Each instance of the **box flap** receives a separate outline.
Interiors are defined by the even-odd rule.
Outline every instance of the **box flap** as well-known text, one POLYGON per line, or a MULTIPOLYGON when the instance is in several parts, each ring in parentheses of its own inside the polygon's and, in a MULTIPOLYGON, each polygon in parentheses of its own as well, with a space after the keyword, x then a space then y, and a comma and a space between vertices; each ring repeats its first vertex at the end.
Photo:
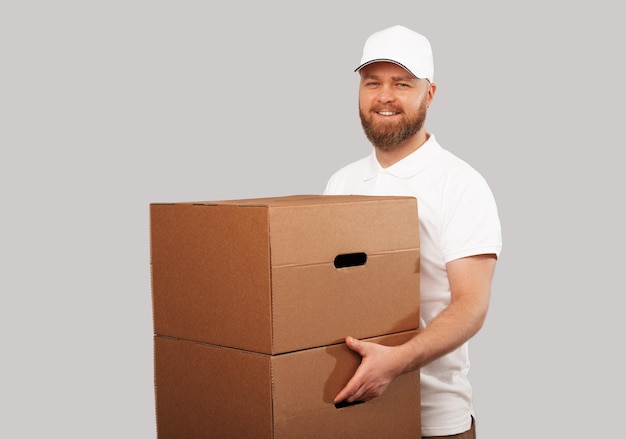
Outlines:
POLYGON ((283 206, 274 205, 270 207, 271 258, 273 266, 325 263, 333 262, 339 254, 363 252, 367 254, 376 254, 395 251, 419 249, 419 236, 416 198, 409 197, 323 196, 316 200, 306 200, 299 204, 291 204, 283 206))

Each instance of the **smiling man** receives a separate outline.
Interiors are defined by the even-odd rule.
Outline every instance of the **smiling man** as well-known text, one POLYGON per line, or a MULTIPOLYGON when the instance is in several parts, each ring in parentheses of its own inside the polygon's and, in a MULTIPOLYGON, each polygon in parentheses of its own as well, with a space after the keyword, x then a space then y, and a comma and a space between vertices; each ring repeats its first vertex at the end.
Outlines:
POLYGON ((428 109, 435 96, 433 57, 429 41, 422 35, 403 26, 394 26, 374 33, 366 40, 360 65, 356 69, 360 76, 359 97, 359 113, 364 131, 373 148, 369 155, 340 169, 328 181, 324 194, 400 195, 416 197, 418 203, 420 244, 420 331, 413 339, 401 346, 387 347, 346 337, 346 345, 362 357, 361 364, 351 379, 336 397, 336 402, 366 401, 380 396, 398 375, 418 369, 421 375, 421 411, 422 437, 476 438, 475 415, 472 403, 472 388, 468 378, 469 367, 468 342, 481 328, 487 315, 492 279, 502 244, 499 218, 493 194, 483 177, 467 163, 441 147, 433 134, 426 131, 425 124, 428 109))

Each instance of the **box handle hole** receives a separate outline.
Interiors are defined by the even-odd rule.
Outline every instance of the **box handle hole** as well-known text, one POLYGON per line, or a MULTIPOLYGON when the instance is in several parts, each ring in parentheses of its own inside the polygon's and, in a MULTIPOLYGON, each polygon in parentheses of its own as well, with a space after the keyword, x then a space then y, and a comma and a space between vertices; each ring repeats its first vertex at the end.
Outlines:
POLYGON ((355 253, 341 254, 336 256, 334 260, 334 266, 337 268, 341 268, 364 265, 367 261, 367 257, 366 253, 360 252, 355 253))
POLYGON ((344 400, 345 401, 341 401, 334 404, 336 409, 340 409, 343 408, 360 404, 364 402, 365 401, 360 401, 348 402, 344 400))

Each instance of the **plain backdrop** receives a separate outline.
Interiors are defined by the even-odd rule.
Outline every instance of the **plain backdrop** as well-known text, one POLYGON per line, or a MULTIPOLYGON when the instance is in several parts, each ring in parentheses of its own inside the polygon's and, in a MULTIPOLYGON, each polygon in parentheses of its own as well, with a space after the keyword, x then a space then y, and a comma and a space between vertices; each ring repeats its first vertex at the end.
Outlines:
POLYGON ((469 343, 480 439, 543 437, 613 437, 623 432, 624 390, 624 191, 624 25, 616 2, 485 1, 463 2, 421 1, 210 2, 206 1, 6 1, 0 5, 0 283, 1 293, 0 438, 155 439, 148 204, 321 193, 332 171, 370 152, 358 120, 356 72, 364 40, 370 33, 398 23, 424 33, 433 45, 437 91, 426 125, 442 145, 473 165, 488 180, 499 205, 504 243, 494 282, 490 312, 483 330, 469 343))

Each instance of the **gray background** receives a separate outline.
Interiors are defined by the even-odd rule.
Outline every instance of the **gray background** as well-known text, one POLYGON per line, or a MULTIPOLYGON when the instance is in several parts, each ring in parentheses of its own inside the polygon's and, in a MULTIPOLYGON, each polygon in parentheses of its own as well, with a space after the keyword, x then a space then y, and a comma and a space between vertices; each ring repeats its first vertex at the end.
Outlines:
POLYGON ((440 2, 301 2, 111 1, 4 1, 0 6, 0 168, 2 212, 0 222, 2 361, 0 365, 1 438, 155 438, 149 253, 148 203, 260 197, 321 192, 331 172, 370 151, 357 117, 357 66, 366 36, 392 24, 403 24, 426 34, 434 47, 437 94, 426 125, 443 145, 469 162, 487 178, 497 198, 503 227, 504 248, 494 281, 492 305, 484 329, 470 342, 480 438, 597 437, 623 431, 623 259, 624 240, 622 134, 625 95, 623 57, 625 31, 615 2, 440 2))

